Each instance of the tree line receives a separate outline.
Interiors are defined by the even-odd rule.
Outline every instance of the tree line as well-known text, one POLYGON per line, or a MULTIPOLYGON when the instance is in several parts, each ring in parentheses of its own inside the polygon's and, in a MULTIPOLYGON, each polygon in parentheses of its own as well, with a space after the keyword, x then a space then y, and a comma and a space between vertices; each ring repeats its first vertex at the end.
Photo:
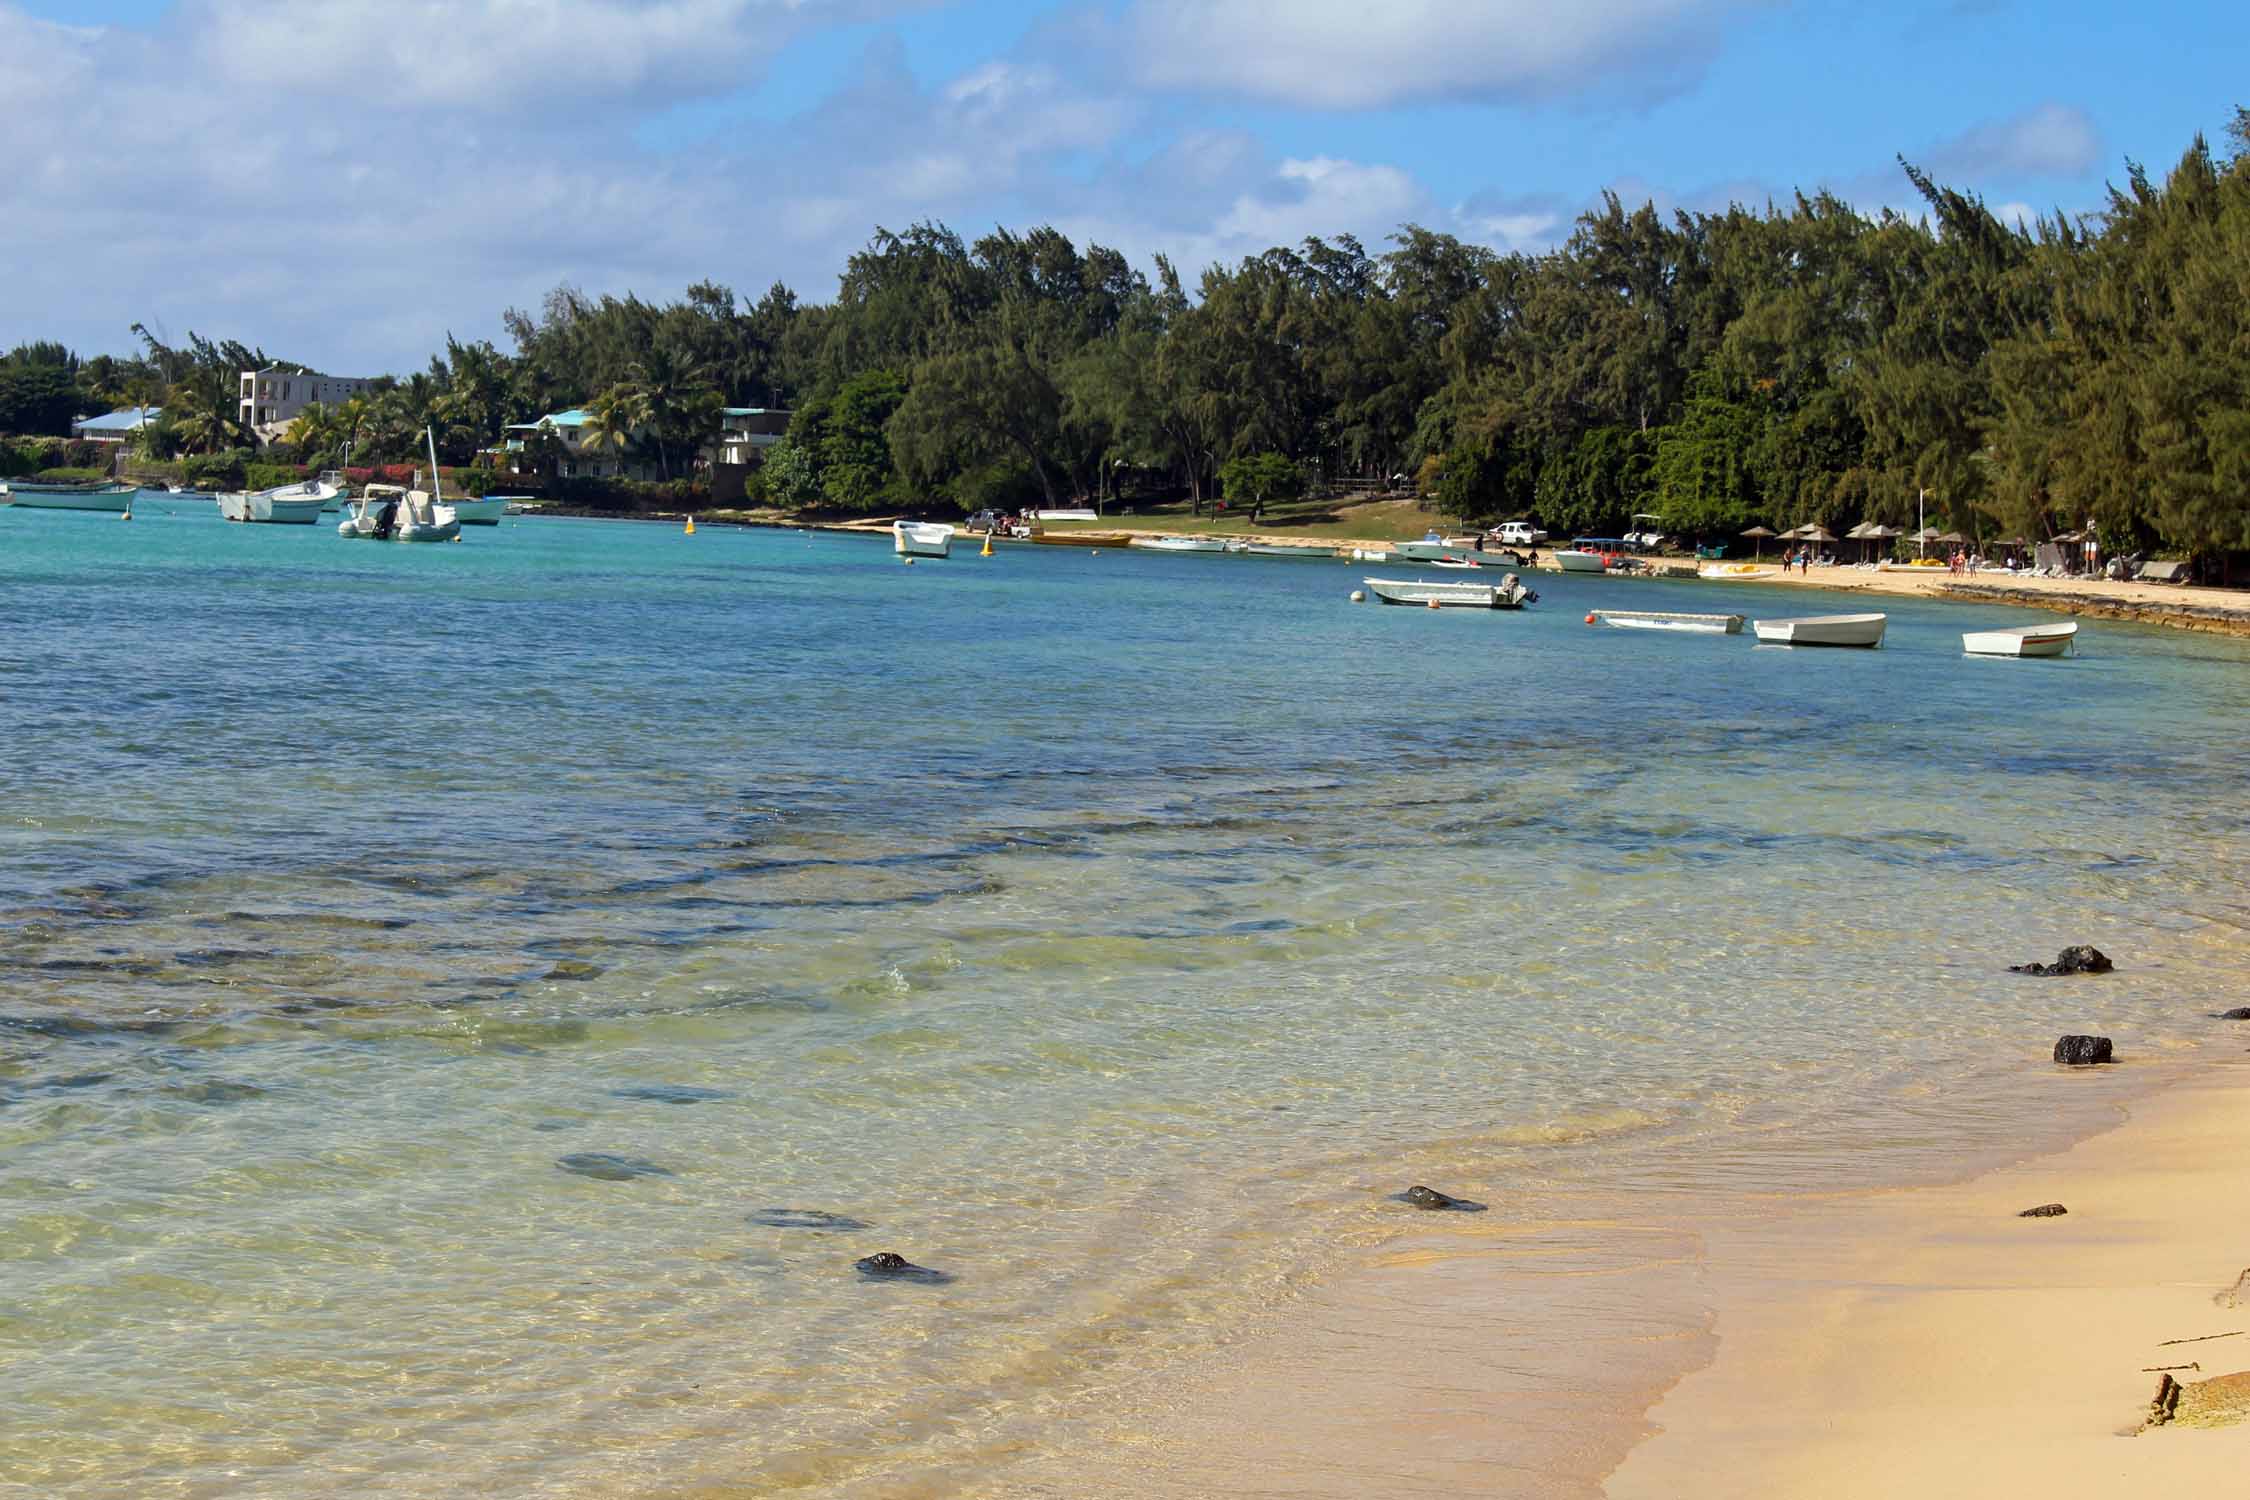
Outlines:
MULTIPOLYGON (((1343 234, 1206 268, 1191 291, 1163 256, 1144 274, 1117 251, 1042 228, 966 239, 940 223, 880 231, 844 266, 833 301, 808 305, 778 283, 754 303, 711 281, 666 305, 557 288, 536 311, 503 315, 514 352, 451 340, 427 368, 304 421, 290 436, 303 457, 411 458, 427 425, 449 461, 464 462, 514 423, 569 405, 588 409, 590 441, 684 473, 724 405, 792 409, 789 432, 753 479, 754 494, 777 505, 872 510, 1212 497, 1231 468, 1271 489, 1277 462, 1311 485, 1405 476, 1463 521, 1529 515, 1558 533, 1615 533, 1633 512, 1657 512, 1676 533, 1729 536, 1750 525, 1909 523, 1921 497, 1928 517, 1981 536, 2041 538, 2094 523, 2107 545, 2218 555, 2250 548, 2250 111, 2236 110, 2228 158, 2196 139, 2160 182, 2135 163, 2100 213, 2005 223, 1979 198, 1900 163, 1926 211, 1866 215, 1826 192, 1714 213, 1663 213, 1606 196, 1552 252, 1506 253, 1406 224, 1379 253, 1343 234)), ((164 404, 156 442, 202 452, 236 443, 234 374, 271 361, 260 351, 199 339, 176 351, 139 329, 141 356, 81 361, 55 345, 25 345, 0 362, 0 427, 51 419, 67 388, 86 404, 164 404)))

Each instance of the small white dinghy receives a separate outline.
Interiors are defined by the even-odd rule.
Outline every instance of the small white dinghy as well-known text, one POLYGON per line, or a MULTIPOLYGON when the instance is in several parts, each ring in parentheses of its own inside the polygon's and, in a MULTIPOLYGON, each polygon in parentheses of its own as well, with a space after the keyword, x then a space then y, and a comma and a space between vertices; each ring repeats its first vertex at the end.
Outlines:
POLYGON ((1369 577, 1362 579, 1368 590, 1383 604, 1496 609, 1517 609, 1537 598, 1515 575, 1510 574, 1495 583, 1380 579, 1369 577))
POLYGON ((1594 622, 1612 627, 1692 633, 1740 634, 1745 618, 1737 614, 1597 610, 1589 617, 1594 622))
POLYGON ((2058 657, 2073 648, 2078 626, 2076 620, 2048 624, 1963 633, 1964 654, 2010 657, 2058 657))
POLYGON ((948 558, 955 529, 951 524, 899 520, 893 523, 894 551, 898 556, 948 558))
POLYGON ((276 524, 312 524, 317 522, 324 508, 336 502, 340 488, 324 476, 255 492, 228 492, 217 495, 218 512, 224 520, 236 522, 276 524))
POLYGON ((1162 536, 1151 537, 1135 536, 1128 539, 1128 546, 1134 549, 1181 553, 1224 553, 1229 549, 1226 539, 1212 537, 1162 536))
POLYGON ((1795 645, 1875 648, 1881 645, 1887 622, 1887 615, 1875 613, 1754 621, 1753 628, 1759 642, 1795 645))

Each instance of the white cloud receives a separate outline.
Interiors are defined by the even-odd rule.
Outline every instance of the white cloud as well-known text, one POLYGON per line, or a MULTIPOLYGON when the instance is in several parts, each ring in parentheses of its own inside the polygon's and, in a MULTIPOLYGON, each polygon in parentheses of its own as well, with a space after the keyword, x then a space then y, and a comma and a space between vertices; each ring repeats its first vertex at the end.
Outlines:
POLYGON ((1598 93, 1653 100, 1699 75, 1715 49, 1720 21, 1753 0, 1500 0, 1392 0, 1372 8, 1362 0, 1134 0, 1122 21, 1120 40, 1131 74, 1150 87, 1238 95, 1279 103, 1329 109, 1361 109, 1436 99, 1516 101, 1598 93))
POLYGON ((1957 180, 1963 187, 1976 188, 1995 179, 2007 180, 2025 177, 2080 177, 2092 171, 2103 154, 2099 134, 2089 114, 2079 107, 2050 102, 2004 119, 1982 123, 1923 151, 1920 162, 1941 179, 1957 180))

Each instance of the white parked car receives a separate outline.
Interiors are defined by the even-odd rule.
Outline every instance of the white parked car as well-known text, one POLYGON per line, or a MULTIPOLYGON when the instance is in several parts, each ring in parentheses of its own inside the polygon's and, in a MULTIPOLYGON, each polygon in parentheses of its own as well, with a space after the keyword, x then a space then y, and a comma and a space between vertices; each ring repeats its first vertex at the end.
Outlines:
POLYGON ((1527 521, 1510 521, 1497 526, 1490 535, 1503 544, 1529 546, 1544 542, 1548 539, 1548 533, 1535 527, 1527 521))

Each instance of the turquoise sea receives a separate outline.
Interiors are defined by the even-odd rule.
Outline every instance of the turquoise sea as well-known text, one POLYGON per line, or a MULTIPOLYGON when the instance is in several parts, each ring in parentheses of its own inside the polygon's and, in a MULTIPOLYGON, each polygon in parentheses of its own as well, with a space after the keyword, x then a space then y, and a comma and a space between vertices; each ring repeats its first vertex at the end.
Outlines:
POLYGON ((877 539, 530 518, 438 547, 344 545, 329 528, 227 527, 202 502, 144 495, 135 518, 0 509, 0 1496, 1006 1494, 1018 1458, 1068 1448, 1101 1392, 1149 1389, 1430 1221, 1386 1197, 1419 1180, 1488 1202, 1485 1230, 1608 1202, 1618 1218, 1736 1194, 1939 1177, 2090 1126, 2146 1070, 2192 1054, 2243 986, 2250 644, 2088 621, 2074 660, 1965 659, 1958 633, 2026 614, 1895 599, 1882 651, 1816 651, 1586 627, 1596 606, 1820 614, 1847 601, 1756 586, 1537 576, 1542 602, 1519 615, 1352 606, 1359 565, 1028 547, 904 567, 877 539), (2128 1063, 2102 1079, 2058 1076, 2043 1059, 2063 1030, 2110 1032, 2128 1063), (2032 981, 2005 971, 2085 940, 2118 960, 2108 979, 2032 981), (949 1276, 940 1284, 863 1279, 853 1261, 887 1249, 949 1276))

